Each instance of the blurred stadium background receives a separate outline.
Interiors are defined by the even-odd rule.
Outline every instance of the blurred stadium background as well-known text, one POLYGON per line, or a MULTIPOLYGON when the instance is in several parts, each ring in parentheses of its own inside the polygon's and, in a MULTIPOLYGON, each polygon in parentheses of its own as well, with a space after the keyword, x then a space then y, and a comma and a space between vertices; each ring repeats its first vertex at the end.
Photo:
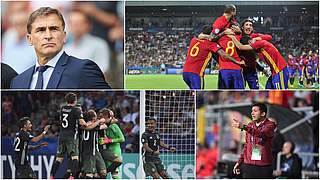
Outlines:
MULTIPOLYGON (((243 149, 245 133, 237 129, 231 127, 231 122, 233 117, 238 119, 246 124, 251 120, 251 106, 252 102, 264 102, 268 104, 269 111, 267 117, 275 120, 278 124, 278 131, 276 131, 273 141, 273 148, 272 150, 274 157, 281 151, 284 140, 292 140, 296 145, 295 151, 302 159, 302 178, 319 179, 319 173, 319 91, 248 91, 244 92, 238 91, 216 91, 210 92, 202 91, 197 93, 197 149, 196 166, 197 178, 236 178, 232 172, 233 167, 243 149)), ((277 168, 275 157, 273 167, 277 168)))
MULTIPOLYGON (((18 129, 18 122, 20 118, 26 116, 31 117, 33 125, 33 134, 36 135, 40 134, 45 126, 55 121, 59 120, 59 112, 64 100, 65 92, 49 92, 26 91, 22 92, 2 92, 1 125, 1 170, 0 179, 9 179, 14 178, 14 163, 13 140, 18 129)), ((139 162, 139 133, 140 135, 139 110, 139 91, 98 91, 96 92, 90 91, 88 92, 75 92, 78 96, 78 103, 84 112, 90 109, 98 110, 105 107, 113 109, 115 113, 115 117, 119 120, 119 124, 125 136, 125 142, 121 144, 123 164, 122 167, 122 178, 137 178, 139 162)), ((29 159, 31 166, 39 178, 47 179, 54 160, 57 148, 57 141, 59 134, 59 127, 53 124, 46 136, 41 142, 46 141, 50 144, 48 146, 34 151, 29 151, 29 159)), ((62 177, 66 169, 67 162, 65 161, 63 166, 57 173, 57 177, 62 177)))
MULTIPOLYGON (((238 1, 234 2, 216 1, 192 1, 170 1, 146 2, 130 1, 126 3, 125 44, 126 74, 125 81, 127 89, 166 89, 170 88, 181 89, 185 89, 188 87, 183 82, 181 74, 189 44, 191 38, 200 32, 202 26, 206 24, 212 24, 216 18, 222 15, 224 9, 224 5, 228 3, 234 3, 237 7, 237 13, 236 17, 239 22, 249 17, 255 20, 254 28, 257 32, 272 35, 273 37, 272 43, 278 48, 286 60, 289 53, 292 53, 298 57, 311 51, 318 54, 319 44, 319 1, 238 1)), ((206 89, 217 89, 217 65, 215 60, 209 65, 206 71, 206 89)), ((266 79, 265 76, 261 76, 259 80, 264 87, 266 79)), ((297 82, 297 77, 292 88, 300 89, 297 82)))
POLYGON ((33 47, 28 44, 26 39, 27 29, 27 20, 31 12, 41 7, 50 7, 59 9, 63 15, 66 23, 67 41, 63 48, 68 54, 79 58, 92 60, 96 62, 113 88, 123 89, 123 48, 124 30, 123 26, 124 10, 124 1, 86 1, 82 2, 78 1, 1 1, 1 62, 9 65, 19 74, 28 68, 34 65, 36 57, 33 47))

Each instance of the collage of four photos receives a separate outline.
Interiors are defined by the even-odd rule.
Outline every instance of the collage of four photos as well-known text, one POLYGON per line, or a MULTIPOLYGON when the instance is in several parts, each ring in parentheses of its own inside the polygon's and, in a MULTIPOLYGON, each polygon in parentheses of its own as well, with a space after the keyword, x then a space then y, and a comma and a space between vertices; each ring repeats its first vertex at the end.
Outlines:
POLYGON ((0 179, 283 179, 319 179, 319 1, 180 1, 140 1, 126 0, 122 1, 1 1, 1 162, 0 179))

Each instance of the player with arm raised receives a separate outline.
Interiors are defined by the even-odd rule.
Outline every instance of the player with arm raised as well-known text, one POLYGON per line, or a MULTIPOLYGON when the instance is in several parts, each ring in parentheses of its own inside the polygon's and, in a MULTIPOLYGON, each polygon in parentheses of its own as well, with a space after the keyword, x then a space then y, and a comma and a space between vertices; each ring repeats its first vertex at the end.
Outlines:
MULTIPOLYGON (((193 37, 190 43, 188 52, 186 62, 183 69, 183 79, 190 89, 204 89, 204 73, 207 66, 212 57, 212 53, 211 52, 217 53, 221 56, 236 64, 243 65, 244 65, 244 61, 238 61, 232 57, 228 54, 225 53, 218 44, 210 41, 206 39, 201 40, 195 37, 193 37)), ((209 35, 212 30, 212 27, 205 25, 202 29, 202 34, 209 35)))
POLYGON ((77 102, 77 98, 76 94, 72 93, 67 93, 65 97, 65 102, 66 100, 67 105, 62 106, 60 113, 60 126, 61 124, 60 131, 58 141, 58 145, 57 150, 56 159, 52 167, 50 179, 51 178, 52 180, 56 172, 63 160, 65 152, 70 159, 71 156, 70 168, 71 166, 71 178, 77 177, 79 158, 79 141, 78 130, 79 125, 88 130, 95 128, 99 123, 98 121, 92 124, 88 124, 84 121, 82 112, 81 108, 76 106, 77 102))
POLYGON ((266 85, 266 89, 287 89, 288 87, 288 81, 289 75, 287 67, 287 64, 275 46, 269 42, 265 40, 260 40, 256 41, 251 38, 250 36, 246 36, 247 40, 249 43, 249 45, 244 45, 240 43, 238 39, 234 36, 232 35, 228 35, 233 41, 237 48, 241 50, 254 50, 263 55, 266 62, 270 67, 272 71, 272 75, 268 80, 266 85))
POLYGON ((34 150, 44 146, 47 146, 49 144, 46 142, 44 142, 38 145, 33 146, 29 145, 29 142, 37 142, 41 140, 45 135, 49 129, 51 125, 47 125, 44 129, 43 133, 35 137, 31 134, 32 129, 32 125, 31 121, 29 117, 24 117, 20 119, 19 123, 20 131, 16 133, 16 136, 14 142, 15 161, 16 174, 15 178, 20 179, 33 179, 37 178, 28 161, 27 160, 27 151, 30 150, 34 150))
POLYGON ((169 177, 167 173, 164 165, 160 158, 160 147, 172 151, 170 152, 175 152, 176 148, 168 145, 163 142, 160 138, 160 136, 158 132, 156 132, 156 119, 154 118, 149 118, 146 120, 146 124, 147 130, 142 134, 142 138, 141 140, 143 145, 142 150, 143 168, 147 176, 152 176, 153 179, 160 179, 161 176, 164 179, 169 179, 169 177))
POLYGON ((125 142, 125 138, 120 128, 117 124, 117 119, 115 119, 113 111, 109 109, 105 108, 104 108, 99 111, 99 117, 105 119, 105 123, 107 127, 106 129, 100 130, 99 131, 99 148, 106 165, 107 169, 107 172, 111 172, 113 180, 114 179, 121 179, 119 175, 120 174, 120 165, 122 164, 121 151, 120 143, 121 143, 125 142))

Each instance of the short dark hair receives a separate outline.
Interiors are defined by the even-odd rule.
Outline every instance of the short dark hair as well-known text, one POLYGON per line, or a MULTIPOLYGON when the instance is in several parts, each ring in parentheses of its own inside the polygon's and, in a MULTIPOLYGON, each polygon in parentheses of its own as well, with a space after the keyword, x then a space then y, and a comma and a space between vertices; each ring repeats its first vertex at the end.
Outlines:
POLYGON ((95 111, 91 109, 92 110, 89 110, 85 113, 84 118, 85 121, 87 122, 93 120, 93 119, 96 115, 95 111))
POLYGON ((253 107, 258 106, 260 111, 263 112, 265 112, 265 117, 267 114, 267 105, 263 103, 255 103, 251 106, 253 107))
POLYGON ((47 16, 51 14, 56 14, 59 18, 62 23, 63 29, 64 31, 65 27, 65 22, 63 17, 59 10, 49 7, 40 7, 40 8, 31 13, 28 19, 27 24, 27 30, 28 34, 30 34, 32 29, 32 25, 34 21, 35 21, 37 17, 42 16, 47 16))
POLYGON ((230 13, 236 11, 236 6, 233 4, 228 4, 226 5, 225 6, 224 13, 230 13))
POLYGON ((290 152, 293 153, 295 149, 295 143, 293 141, 289 140, 286 142, 288 142, 292 145, 291 146, 290 152))
POLYGON ((75 93, 70 92, 65 95, 65 100, 66 102, 72 104, 70 103, 74 103, 77 99, 77 97, 75 93))
POLYGON ((208 25, 204 25, 202 28, 202 33, 208 35, 210 35, 212 31, 213 27, 212 29, 212 26, 208 25))
POLYGON ((19 121, 19 128, 22 128, 26 125, 27 121, 28 121, 32 120, 28 117, 22 117, 19 121))
POLYGON ((154 117, 149 117, 145 119, 147 120, 145 121, 153 121, 157 122, 156 118, 154 117))

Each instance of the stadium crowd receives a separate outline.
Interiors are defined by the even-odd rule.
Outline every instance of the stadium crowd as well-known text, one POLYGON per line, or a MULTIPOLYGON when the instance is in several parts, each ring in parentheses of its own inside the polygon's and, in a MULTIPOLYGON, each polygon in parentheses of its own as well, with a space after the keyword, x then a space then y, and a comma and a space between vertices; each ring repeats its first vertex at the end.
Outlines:
MULTIPOLYGON (((40 134, 42 129, 49 124, 53 124, 46 136, 48 138, 57 138, 59 131, 59 127, 51 122, 59 120, 59 110, 63 102, 65 93, 61 92, 17 92, 13 94, 8 92, 2 92, 2 111, 1 132, 2 137, 14 137, 16 132, 18 131, 18 122, 20 118, 26 116, 31 117, 33 124, 33 134, 40 134)), ((137 91, 124 92, 120 91, 115 91, 113 92, 79 92, 79 102, 82 109, 85 112, 90 109, 98 110, 107 107, 114 110, 115 116, 119 121, 120 126, 125 135, 126 141, 121 146, 122 150, 128 152, 139 152, 139 92, 137 91)))

